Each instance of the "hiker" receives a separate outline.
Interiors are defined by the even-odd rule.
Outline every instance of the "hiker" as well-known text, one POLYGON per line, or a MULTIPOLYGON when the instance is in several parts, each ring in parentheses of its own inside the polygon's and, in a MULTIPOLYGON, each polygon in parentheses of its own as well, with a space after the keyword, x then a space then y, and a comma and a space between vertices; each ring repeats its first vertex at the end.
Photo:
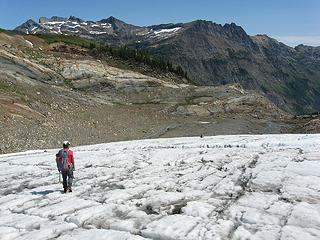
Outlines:
POLYGON ((73 173, 75 169, 73 151, 69 149, 70 143, 69 141, 64 141, 63 144, 63 149, 59 150, 59 151, 56 155, 57 169, 58 167, 59 175, 61 172, 63 179, 63 185, 64 193, 68 192, 72 192, 73 173))

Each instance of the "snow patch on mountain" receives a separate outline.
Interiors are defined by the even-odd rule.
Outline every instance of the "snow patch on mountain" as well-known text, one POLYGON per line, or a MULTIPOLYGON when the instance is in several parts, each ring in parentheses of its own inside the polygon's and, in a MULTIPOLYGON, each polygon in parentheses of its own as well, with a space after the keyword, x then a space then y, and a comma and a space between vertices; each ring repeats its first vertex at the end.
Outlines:
POLYGON ((65 24, 68 22, 64 21, 54 21, 50 22, 46 22, 42 24, 45 25, 57 25, 62 26, 60 25, 65 24))
POLYGON ((90 34, 97 34, 97 35, 101 34, 105 34, 108 32, 103 31, 99 32, 101 31, 89 31, 90 34))
POLYGON ((81 32, 89 34, 103 34, 108 33, 104 30, 111 28, 112 27, 110 23, 95 22, 89 21, 84 21, 79 19, 78 21, 71 20, 65 19, 66 20, 61 20, 61 18, 55 18, 55 17, 51 19, 41 18, 38 25, 24 29, 27 34, 33 34, 39 32, 40 30, 49 32, 57 34, 72 34, 81 32), (73 30, 76 29, 78 30, 73 30))
POLYGON ((171 33, 179 31, 181 28, 182 27, 175 27, 177 28, 167 29, 163 29, 155 31, 154 30, 154 34, 155 34, 158 35, 156 34, 167 33, 171 33))
POLYGON ((168 29, 167 28, 154 30, 153 29, 148 33, 150 38, 159 39, 164 39, 172 37, 176 35, 182 28, 183 27, 177 27, 168 29))
POLYGON ((0 239, 146 239, 162 239, 166 240, 179 239, 193 240, 198 239, 293 239, 320 240, 320 135, 239 135, 192 138, 161 139, 121 142, 77 147, 73 148, 76 159, 76 167, 74 189, 73 193, 62 194, 54 159, 57 150, 40 150, 0 155, 0 239))
POLYGON ((25 40, 27 44, 31 47, 35 46, 33 44, 33 43, 27 40, 25 40))
POLYGON ((74 25, 70 25, 67 27, 72 28, 76 28, 81 26, 78 24, 74 25))
POLYGON ((101 23, 100 25, 104 28, 110 28, 113 26, 111 24, 107 23, 101 23))

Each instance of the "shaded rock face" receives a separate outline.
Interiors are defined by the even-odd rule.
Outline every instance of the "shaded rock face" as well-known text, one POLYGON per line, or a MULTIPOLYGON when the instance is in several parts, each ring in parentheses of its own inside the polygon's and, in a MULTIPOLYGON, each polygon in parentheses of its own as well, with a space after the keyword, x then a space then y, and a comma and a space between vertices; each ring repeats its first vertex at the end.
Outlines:
POLYGON ((294 49, 303 56, 304 55, 306 55, 315 60, 320 60, 320 47, 314 47, 302 45, 299 45, 294 48, 294 49))
POLYGON ((198 20, 191 23, 165 24, 142 27, 131 25, 112 17, 98 21, 85 21, 75 17, 65 18, 54 17, 50 18, 41 18, 39 24, 30 20, 15 29, 26 34, 43 33, 70 34, 93 39, 111 46, 127 45, 136 48, 147 50, 161 57, 166 57, 183 68, 191 78, 201 85, 217 85, 233 83, 239 83, 247 89, 254 89, 259 91, 284 110, 297 114, 314 112, 320 110, 320 52, 319 48, 305 46, 289 47, 265 35, 250 36, 239 26, 233 23, 222 25, 213 23, 209 21, 198 20))
POLYGON ((222 27, 210 24, 208 26, 196 23, 194 26, 182 32, 173 38, 159 44, 150 44, 144 47, 148 48, 156 54, 160 56, 164 55, 180 65, 187 71, 190 77, 202 85, 216 85, 232 83, 239 83, 247 89, 253 89, 258 90, 283 109, 296 113, 301 113, 319 111, 320 89, 319 78, 320 80, 320 62, 317 58, 316 52, 309 48, 309 50, 304 52, 293 49, 266 36, 260 36, 250 37, 240 30, 235 26, 222 27), (315 52, 313 56, 309 54, 310 51, 315 52))

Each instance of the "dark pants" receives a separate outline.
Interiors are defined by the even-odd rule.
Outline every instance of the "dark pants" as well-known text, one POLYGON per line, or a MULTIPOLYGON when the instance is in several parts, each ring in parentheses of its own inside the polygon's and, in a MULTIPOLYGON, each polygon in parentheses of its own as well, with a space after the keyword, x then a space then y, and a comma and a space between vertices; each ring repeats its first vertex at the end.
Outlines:
POLYGON ((69 188, 71 189, 74 176, 73 178, 73 169, 71 168, 67 169, 69 170, 64 170, 61 172, 63 179, 63 188, 65 189, 69 188))

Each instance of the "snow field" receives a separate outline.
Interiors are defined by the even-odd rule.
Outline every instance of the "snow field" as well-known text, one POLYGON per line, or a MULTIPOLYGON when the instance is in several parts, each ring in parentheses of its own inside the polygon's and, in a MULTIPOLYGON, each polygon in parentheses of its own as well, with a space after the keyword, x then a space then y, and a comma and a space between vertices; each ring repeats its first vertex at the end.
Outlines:
POLYGON ((283 239, 320 239, 320 135, 260 135, 243 136, 239 135, 195 138, 160 139, 103 144, 73 148, 75 156, 76 167, 73 193, 62 194, 55 162, 55 154, 58 150, 39 150, 13 154, 0 155, 0 239, 114 239, 118 240, 145 239, 169 240, 226 239, 283 239))

